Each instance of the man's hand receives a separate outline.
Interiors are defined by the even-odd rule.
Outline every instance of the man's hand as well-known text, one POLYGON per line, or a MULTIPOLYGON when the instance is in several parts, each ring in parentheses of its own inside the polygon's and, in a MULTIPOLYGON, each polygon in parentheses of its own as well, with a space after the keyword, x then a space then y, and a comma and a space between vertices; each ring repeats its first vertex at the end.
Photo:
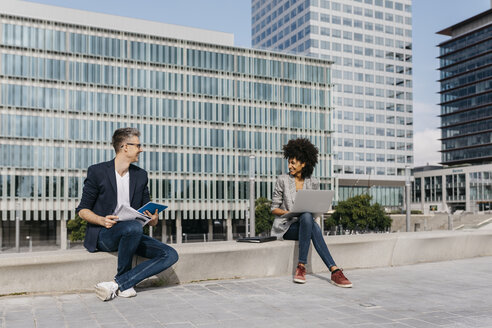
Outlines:
POLYGON ((116 219, 118 219, 118 217, 113 215, 108 215, 104 217, 98 215, 88 209, 83 209, 78 212, 80 217, 90 223, 95 225, 99 225, 109 229, 115 224, 117 223, 116 219))
POLYGON ((151 226, 153 226, 157 225, 158 221, 158 210, 156 209, 154 214, 147 210, 143 213, 151 218, 151 220, 147 223, 151 226))
POLYGON ((114 220, 118 219, 118 216, 112 215, 108 215, 104 217, 103 216, 100 225, 101 225, 106 228, 109 229, 118 222, 114 220))

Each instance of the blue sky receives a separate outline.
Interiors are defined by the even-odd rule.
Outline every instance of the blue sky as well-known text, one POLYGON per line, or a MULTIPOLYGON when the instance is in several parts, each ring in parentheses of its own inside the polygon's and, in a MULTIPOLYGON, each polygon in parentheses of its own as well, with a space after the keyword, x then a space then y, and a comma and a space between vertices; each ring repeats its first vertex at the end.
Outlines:
MULTIPOLYGON (((438 127, 439 101, 438 66, 438 49, 436 45, 448 38, 434 33, 489 9, 491 4, 491 0, 413 0, 413 40, 414 78, 413 82, 414 90, 415 165, 422 165, 428 163, 438 163, 441 155, 437 152, 440 148, 438 127)), ((250 47, 251 12, 249 0, 98 0, 29 0, 35 2, 123 16, 131 17, 233 33, 235 37, 235 46, 250 47)))

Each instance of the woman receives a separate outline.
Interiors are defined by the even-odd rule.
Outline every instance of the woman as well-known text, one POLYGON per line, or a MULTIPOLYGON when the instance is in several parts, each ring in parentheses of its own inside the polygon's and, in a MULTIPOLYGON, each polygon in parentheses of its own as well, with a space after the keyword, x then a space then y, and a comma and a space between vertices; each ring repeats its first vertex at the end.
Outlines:
POLYGON ((315 166, 318 161, 318 150, 308 139, 298 138, 300 139, 290 140, 287 144, 283 146, 284 156, 288 161, 289 174, 285 174, 278 177, 273 194, 271 208, 272 212, 276 217, 273 224, 271 234, 279 239, 295 240, 299 240, 299 256, 297 268, 294 278, 294 282, 299 283, 305 283, 307 257, 311 240, 318 254, 331 272, 331 282, 335 285, 341 287, 352 287, 351 283, 344 275, 341 269, 337 267, 332 257, 324 240, 320 227, 315 221, 312 214, 307 212, 297 217, 287 219, 279 217, 291 211, 297 190, 306 189, 318 190, 320 185, 319 180, 311 177, 315 166))

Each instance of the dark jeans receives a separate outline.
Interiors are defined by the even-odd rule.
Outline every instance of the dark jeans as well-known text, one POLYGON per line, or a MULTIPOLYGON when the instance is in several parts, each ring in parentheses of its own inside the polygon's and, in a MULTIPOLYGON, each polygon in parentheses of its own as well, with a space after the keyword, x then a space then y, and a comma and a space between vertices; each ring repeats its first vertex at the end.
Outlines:
POLYGON ((99 250, 109 252, 118 251, 118 266, 115 280, 121 291, 131 288, 146 278, 161 272, 173 265, 178 259, 178 254, 173 248, 155 239, 143 234, 143 229, 140 223, 135 221, 123 221, 116 223, 111 229, 102 228, 99 234, 98 242, 97 246, 99 250), (134 254, 147 258, 147 260, 139 264, 132 269, 132 260, 134 254))
POLYGON ((283 236, 284 239, 289 240, 299 240, 299 262, 305 264, 307 263, 307 257, 311 240, 318 254, 329 269, 336 265, 333 259, 323 238, 321 230, 319 226, 315 221, 311 213, 304 213, 300 216, 298 221, 291 224, 287 232, 283 236))

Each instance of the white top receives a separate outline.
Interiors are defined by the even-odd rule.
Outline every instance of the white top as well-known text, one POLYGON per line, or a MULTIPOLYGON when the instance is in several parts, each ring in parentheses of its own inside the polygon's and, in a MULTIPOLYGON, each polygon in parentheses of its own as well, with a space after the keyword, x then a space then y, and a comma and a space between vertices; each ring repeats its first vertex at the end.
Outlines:
POLYGON ((127 172, 124 176, 120 176, 120 174, 115 170, 116 179, 117 191, 117 207, 115 208, 118 208, 122 205, 126 205, 130 207, 130 193, 129 176, 129 172, 127 172))

